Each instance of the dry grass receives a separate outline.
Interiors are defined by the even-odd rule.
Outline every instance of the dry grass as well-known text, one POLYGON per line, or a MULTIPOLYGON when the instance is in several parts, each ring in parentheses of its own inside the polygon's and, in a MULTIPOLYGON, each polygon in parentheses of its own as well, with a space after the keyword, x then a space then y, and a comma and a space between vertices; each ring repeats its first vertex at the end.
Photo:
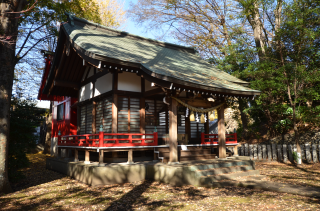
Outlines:
MULTIPOLYGON (((174 187, 161 183, 150 181, 144 181, 133 183, 127 183, 119 185, 109 185, 98 187, 91 187, 55 172, 45 169, 44 161, 46 156, 42 154, 28 155, 32 162, 32 166, 24 171, 27 177, 26 180, 14 185, 15 192, 0 197, 0 209, 3 210, 294 210, 298 209, 303 210, 320 210, 320 199, 280 193, 235 187, 217 188, 206 188, 189 186, 179 187, 174 187)), ((257 164, 262 173, 268 175, 270 180, 278 180, 282 182, 286 181, 293 182, 292 178, 280 180, 279 177, 287 175, 288 172, 295 171, 295 176, 306 178, 308 182, 312 177, 318 177, 317 170, 313 170, 311 166, 304 166, 300 169, 297 169, 292 166, 272 164, 257 164)))

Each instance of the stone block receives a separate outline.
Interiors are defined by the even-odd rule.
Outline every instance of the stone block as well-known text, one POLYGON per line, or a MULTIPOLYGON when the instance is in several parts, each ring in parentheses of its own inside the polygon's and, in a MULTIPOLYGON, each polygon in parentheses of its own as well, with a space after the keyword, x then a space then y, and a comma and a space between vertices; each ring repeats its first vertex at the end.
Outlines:
POLYGON ((271 145, 267 145, 267 151, 268 161, 271 161, 272 160, 272 156, 271 145))
POLYGON ((288 145, 288 157, 291 163, 292 162, 293 164, 293 149, 292 145, 288 145))
POLYGON ((317 149, 316 144, 312 144, 312 159, 314 163, 317 163, 318 162, 317 153, 317 149))
POLYGON ((264 161, 265 159, 266 161, 267 157, 266 145, 262 145, 262 157, 264 161))
POLYGON ((249 156, 248 149, 248 144, 247 143, 244 145, 245 149, 245 156, 249 156))
POLYGON ((273 161, 277 161, 277 155, 276 144, 272 144, 272 155, 273 161))
POLYGON ((257 160, 258 159, 257 152, 257 144, 256 144, 254 145, 253 146, 254 160, 257 160))
POLYGON ((278 159, 279 162, 283 162, 282 149, 282 145, 277 145, 278 159))
POLYGON ((305 149, 306 159, 308 163, 311 163, 312 157, 311 158, 310 145, 309 144, 305 144, 305 149))
POLYGON ((286 162, 288 161, 287 145, 285 143, 283 146, 283 161, 286 162))
POLYGON ((253 146, 251 143, 249 146, 249 155, 251 160, 253 160, 254 159, 253 146))
POLYGON ((261 145, 258 145, 258 160, 262 160, 262 149, 261 145))
POLYGON ((244 156, 245 155, 244 150, 244 145, 245 144, 241 145, 241 156, 244 156))

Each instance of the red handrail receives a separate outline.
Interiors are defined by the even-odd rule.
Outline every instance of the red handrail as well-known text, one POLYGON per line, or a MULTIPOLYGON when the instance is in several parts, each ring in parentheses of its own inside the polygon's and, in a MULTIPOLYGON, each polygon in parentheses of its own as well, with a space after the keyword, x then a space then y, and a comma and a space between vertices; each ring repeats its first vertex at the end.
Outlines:
POLYGON ((158 146, 158 135, 157 131, 152 134, 130 133, 108 133, 100 132, 97 134, 69 135, 65 136, 58 135, 58 146, 72 146, 95 147, 109 147, 130 146, 158 146), (126 138, 117 138, 117 136, 129 136, 126 138), (133 136, 139 136, 142 138, 133 138, 133 136), (112 136, 112 138, 105 138, 105 136, 112 136), (144 138, 147 136, 152 136, 152 138, 144 138), (145 142, 148 140, 153 142, 145 142))
MULTIPOLYGON (((201 144, 218 144, 218 134, 209 134, 201 133, 201 144)), ((232 133, 234 134, 226 134, 226 144, 236 144, 237 142, 237 133, 232 133)))

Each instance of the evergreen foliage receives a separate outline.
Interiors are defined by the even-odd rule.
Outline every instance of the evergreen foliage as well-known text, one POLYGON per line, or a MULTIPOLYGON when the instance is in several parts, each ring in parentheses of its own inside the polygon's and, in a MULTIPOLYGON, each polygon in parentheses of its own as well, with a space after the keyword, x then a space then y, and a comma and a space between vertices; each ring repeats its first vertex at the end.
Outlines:
POLYGON ((39 137, 34 133, 36 132, 35 128, 39 126, 43 116, 47 112, 46 109, 36 108, 36 102, 28 100, 13 98, 11 103, 12 107, 10 118, 10 137, 8 157, 8 169, 9 179, 11 182, 15 182, 24 177, 19 170, 29 165, 29 162, 26 156, 27 152, 35 147, 37 143, 39 137))

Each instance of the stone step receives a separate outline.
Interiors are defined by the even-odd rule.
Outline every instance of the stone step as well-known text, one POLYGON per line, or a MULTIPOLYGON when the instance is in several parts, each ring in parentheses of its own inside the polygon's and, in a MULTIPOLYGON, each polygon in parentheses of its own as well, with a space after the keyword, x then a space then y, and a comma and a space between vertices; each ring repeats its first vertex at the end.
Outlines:
POLYGON ((201 149, 199 150, 184 150, 180 151, 180 155, 181 157, 190 155, 201 154, 211 154, 211 149, 201 149))
POLYGON ((254 170, 252 166, 245 165, 243 166, 236 166, 220 168, 204 170, 200 170, 196 171, 199 176, 205 176, 216 175, 232 173, 237 172, 245 171, 254 170))
POLYGON ((155 151, 164 152, 169 152, 169 150, 170 152, 169 147, 165 147, 161 148, 163 147, 159 147, 155 149, 157 150, 155 151))
POLYGON ((223 180, 234 180, 238 178, 239 177, 251 176, 256 175, 260 175, 260 174, 259 170, 249 170, 247 171, 235 172, 233 173, 217 175, 205 176, 200 177, 200 185, 207 185, 212 183, 215 182, 223 180))
POLYGON ((203 154, 199 155, 193 155, 180 157, 180 161, 184 161, 197 160, 211 159, 215 159, 216 155, 217 154, 203 154))
POLYGON ((190 170, 200 170, 215 169, 228 167, 237 166, 242 166, 246 165, 247 166, 252 166, 254 170, 255 168, 254 161, 248 160, 249 161, 243 160, 231 160, 225 159, 227 160, 221 160, 217 159, 209 163, 202 163, 196 164, 190 167, 190 170))

